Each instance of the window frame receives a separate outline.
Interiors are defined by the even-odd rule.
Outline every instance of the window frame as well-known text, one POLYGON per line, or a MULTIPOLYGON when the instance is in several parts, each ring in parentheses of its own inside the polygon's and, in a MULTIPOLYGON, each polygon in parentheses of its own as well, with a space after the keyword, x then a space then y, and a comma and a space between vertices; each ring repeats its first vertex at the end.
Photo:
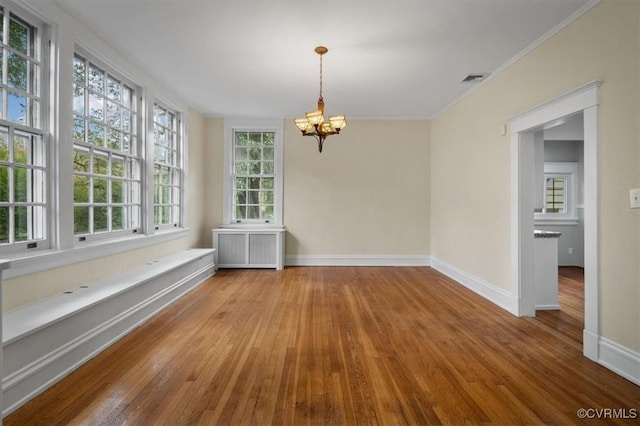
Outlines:
POLYGON ((269 119, 224 119, 224 152, 223 171, 224 175, 223 182, 223 221, 222 226, 226 227, 241 228, 259 227, 264 228, 283 227, 283 182, 284 178, 283 161, 283 120, 269 119), (274 132, 274 215, 273 220, 266 221, 260 220, 247 220, 239 223, 233 221, 233 189, 235 173, 233 169, 235 153, 235 132, 274 132))
MULTIPOLYGON (((105 180, 107 187, 107 201, 98 203, 90 198, 88 202, 80 203, 90 208, 105 208, 110 209, 112 213, 107 215, 107 220, 111 221, 114 206, 122 204, 125 208, 138 211, 137 225, 122 229, 112 229, 113 223, 108 224, 108 231, 92 231, 91 223, 88 224, 90 233, 76 233, 74 218, 72 232, 76 244, 94 241, 121 238, 132 235, 144 233, 145 213, 145 181, 144 177, 148 159, 144 147, 142 87, 128 78, 118 69, 110 65, 76 43, 72 57, 73 64, 77 56, 83 58, 88 68, 89 63, 102 71, 105 77, 102 101, 104 110, 101 126, 108 132, 110 127, 107 120, 108 110, 106 102, 110 101, 106 90, 110 76, 122 86, 127 86, 133 90, 130 110, 135 116, 129 124, 132 130, 127 134, 135 138, 135 143, 129 142, 134 149, 128 153, 104 146, 100 146, 84 141, 76 140, 72 131, 70 143, 73 156, 77 146, 91 151, 90 161, 93 165, 96 152, 107 155, 107 175, 99 174, 94 172, 76 173, 71 163, 71 172, 75 180, 75 176, 86 175, 90 177, 89 182, 98 179, 105 180), (114 156, 124 159, 125 168, 130 170, 123 176, 116 176, 111 173, 111 160, 114 156), (127 202, 119 203, 113 201, 113 184, 116 180, 127 187, 125 195, 127 202), (137 185, 137 200, 128 199, 136 194, 135 185, 137 185), (137 174, 132 161, 137 163, 137 174)), ((83 115, 87 122, 83 131, 87 132, 92 119, 90 111, 85 111, 83 115)), ((92 96, 86 94, 84 108, 88 107, 92 96)), ((84 83, 84 90, 91 92, 89 80, 84 83)), ((74 107, 71 111, 72 123, 76 113, 74 107)), ((74 206, 70 214, 74 215, 76 201, 72 199, 74 206)), ((72 88, 75 84, 75 78, 72 82, 72 88)), ((106 144, 107 135, 104 134, 106 144)), ((89 73, 87 69, 85 76, 89 73)))
MULTIPOLYGON (((26 170, 30 196, 27 198, 32 198, 35 192, 46 192, 37 200, 15 201, 15 194, 2 204, 9 209, 8 226, 9 236, 13 235, 13 241, 0 244, 0 251, 3 256, 24 254, 47 250, 52 247, 54 231, 53 198, 53 149, 49 135, 50 124, 49 120, 50 82, 47 76, 56 74, 50 67, 50 27, 42 20, 10 1, 1 5, 3 35, 9 37, 9 28, 12 17, 19 23, 23 23, 35 29, 35 34, 27 50, 33 50, 33 55, 16 51, 13 53, 25 60, 27 78, 26 89, 17 88, 0 81, 2 89, 1 104, 3 109, 0 113, 0 125, 7 128, 7 143, 11 145, 17 132, 39 137, 41 148, 36 156, 43 157, 41 162, 32 159, 24 163, 18 163, 10 157, 1 162, 7 171, 15 173, 19 169, 26 170), (19 207, 42 209, 40 213, 32 213, 31 227, 27 223, 27 233, 34 232, 34 228, 41 228, 42 237, 15 241, 15 209, 19 207), (9 121, 8 91, 13 91, 26 98, 31 121, 27 122, 9 121), (38 173, 42 175, 39 179, 39 189, 34 188, 33 175, 38 173), (32 72, 32 67, 37 67, 37 72, 32 72), (2 119, 5 110, 8 114, 2 119), (34 221, 41 222, 34 226, 34 221), (33 215, 40 217, 33 219, 33 215)), ((3 67, 8 67, 8 55, 10 50, 15 50, 2 40, 3 67)), ((3 78, 9 80, 8 72, 3 72, 3 78)), ((16 177, 7 175, 12 182, 16 177)), ((9 153, 16 149, 9 147, 9 153)), ((30 153, 33 148, 31 141, 30 153)))
POLYGON ((146 186, 151 194, 148 198, 149 207, 151 217, 150 222, 154 230, 159 231, 184 227, 186 220, 186 210, 185 206, 186 202, 186 176, 185 135, 184 114, 168 102, 156 97, 153 102, 150 102, 149 125, 150 131, 147 133, 150 140, 148 147, 149 156, 154 158, 150 161, 151 177, 150 179, 151 187, 146 186), (156 223, 155 218, 155 210, 157 205, 154 198, 156 189, 155 180, 155 169, 156 165, 169 168, 175 171, 179 181, 177 185, 171 182, 168 186, 178 193, 172 193, 172 205, 177 206, 177 212, 169 223, 156 223), (156 149, 158 145, 156 138, 155 128, 156 106, 163 109, 174 116, 175 120, 175 128, 173 132, 176 138, 174 151, 177 158, 171 166, 165 163, 158 163, 156 160, 156 149))
POLYGON ((578 203, 577 205, 578 185, 578 162, 545 162, 544 167, 543 192, 543 211, 534 214, 534 220, 536 225, 577 225, 579 220, 577 213, 578 203), (565 179, 564 199, 565 207, 565 211, 560 213, 546 213, 546 182, 548 178, 560 178, 565 179))
MULTIPOLYGON (((180 98, 175 98, 175 103, 164 102, 182 116, 180 134, 183 152, 182 209, 182 222, 179 227, 157 230, 153 225, 153 193, 151 188, 146 188, 147 183, 153 181, 153 146, 152 135, 147 134, 150 128, 149 115, 153 110, 153 102, 166 87, 158 86, 152 75, 138 67, 136 63, 120 55, 118 51, 111 49, 85 27, 77 27, 78 33, 61 29, 55 13, 51 15, 39 14, 37 10, 27 12, 8 0, 1 3, 5 11, 13 10, 21 20, 40 25, 42 51, 39 88, 41 93, 39 117, 42 121, 42 133, 46 139, 48 180, 46 184, 48 216, 46 222, 48 242, 47 247, 39 240, 37 249, 16 251, 12 246, 10 251, 7 244, 0 245, 0 257, 11 259, 12 267, 3 274, 9 279, 138 249, 188 237, 188 207, 185 203, 188 185, 187 104, 180 98), (88 238, 80 243, 74 234, 73 201, 73 59, 76 53, 91 60, 136 88, 138 123, 137 135, 142 157, 141 172, 141 207, 140 232, 105 238, 88 238)), ((169 90, 170 100, 176 94, 169 90)))

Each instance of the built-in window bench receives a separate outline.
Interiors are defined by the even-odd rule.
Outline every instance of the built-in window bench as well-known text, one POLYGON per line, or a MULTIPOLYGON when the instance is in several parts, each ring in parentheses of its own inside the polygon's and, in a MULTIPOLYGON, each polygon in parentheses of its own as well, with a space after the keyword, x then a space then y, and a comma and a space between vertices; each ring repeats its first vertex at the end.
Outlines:
POLYGON ((32 304, 5 314, 3 318, 3 388, 4 415, 10 413, 97 354, 214 274, 214 249, 192 249, 173 254, 67 292, 32 304))
MULTIPOLYGON (((2 259, 0 259, 0 311, 1 313, 2 299, 2 278, 3 270, 8 269, 12 263, 8 260, 2 259)), ((3 405, 1 391, 0 394, 0 412, 2 412, 3 405)), ((2 365, 2 351, 0 347, 0 365, 2 365)), ((0 315, 0 330, 2 326, 2 318, 0 315)), ((0 336, 1 338, 1 333, 0 336)))

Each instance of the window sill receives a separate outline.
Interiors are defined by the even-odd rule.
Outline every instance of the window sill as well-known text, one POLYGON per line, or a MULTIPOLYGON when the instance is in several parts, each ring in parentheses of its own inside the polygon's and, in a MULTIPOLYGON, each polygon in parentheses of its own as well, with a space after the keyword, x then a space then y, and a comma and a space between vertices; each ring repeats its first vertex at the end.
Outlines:
POLYGON ((9 268, 11 264, 11 261, 3 259, 0 259, 0 272, 2 272, 4 270, 9 268))
POLYGON ((271 223, 241 223, 237 224, 228 224, 220 225, 220 228, 227 229, 273 229, 275 230, 280 229, 284 229, 284 225, 279 225, 271 223))
POLYGON ((3 272, 3 278, 8 279, 69 265, 127 251, 146 247, 152 245, 185 237, 188 232, 188 228, 161 232, 151 235, 139 235, 113 240, 101 240, 79 244, 74 248, 67 250, 43 250, 25 255, 24 253, 6 256, 7 260, 11 260, 11 267, 3 272))
POLYGON ((534 225, 539 226, 547 226, 551 225, 562 226, 579 226, 579 219, 577 218, 535 218, 534 225))

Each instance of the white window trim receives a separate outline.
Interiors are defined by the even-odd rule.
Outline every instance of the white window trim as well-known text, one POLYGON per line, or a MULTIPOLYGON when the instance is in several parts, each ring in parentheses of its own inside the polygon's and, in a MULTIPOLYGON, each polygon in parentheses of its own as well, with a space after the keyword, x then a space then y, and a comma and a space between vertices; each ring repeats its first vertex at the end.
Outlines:
MULTIPOLYGON (((50 42, 52 38, 51 25, 41 17, 31 12, 21 5, 11 1, 7 1, 2 4, 4 11, 4 16, 8 16, 12 13, 25 20, 31 25, 37 27, 38 35, 37 46, 40 66, 38 80, 40 105, 38 113, 40 121, 40 129, 46 154, 45 172, 47 177, 45 204, 46 218, 44 225, 46 227, 44 239, 22 242, 16 242, 4 246, 2 257, 21 256, 36 254, 44 250, 49 250, 54 244, 54 238, 56 230, 54 220, 54 194, 53 190, 54 174, 54 159, 55 151, 54 142, 50 136, 51 122, 51 116, 49 107, 55 96, 49 85, 57 78, 57 73, 52 64, 50 42), (37 247, 28 248, 35 242, 37 247)), ((33 132, 31 126, 25 126, 21 124, 7 121, 6 123, 16 129, 25 128, 29 133, 33 132)))
POLYGON ((146 149, 149 154, 151 165, 148 169, 146 177, 152 186, 154 182, 153 172, 155 161, 154 110, 156 104, 175 114, 178 125, 178 159, 177 163, 180 170, 180 212, 177 225, 170 224, 156 225, 154 222, 154 189, 148 191, 149 193, 145 200, 151 211, 142 221, 147 225, 146 229, 152 230, 158 232, 175 229, 181 229, 186 226, 187 214, 186 182, 187 178, 186 167, 187 169, 187 145, 186 141, 187 135, 185 121, 186 123, 186 114, 172 103, 158 96, 151 96, 152 101, 148 102, 146 113, 147 115, 147 130, 146 134, 147 140, 146 149), (146 219, 149 219, 148 224, 146 219))
MULTIPOLYGON (((579 221, 577 210, 578 162, 545 162, 544 167, 545 183, 547 177, 562 177, 566 178, 566 213, 535 213, 534 217, 535 225, 578 225, 579 221)), ((538 190, 545 191, 544 187, 538 190)), ((543 199, 546 200, 546 193, 543 199)))
POLYGON ((283 218, 283 182, 284 178, 283 157, 283 120, 269 119, 224 119, 224 125, 223 198, 223 227, 234 228, 268 228, 275 227, 282 228, 284 223, 283 218), (274 219, 272 223, 231 223, 233 202, 232 177, 234 134, 235 130, 256 131, 275 131, 275 171, 274 194, 274 219))
POLYGON ((17 253, 6 253, 1 256, 11 261, 12 267, 2 273, 5 280, 36 273, 155 245, 187 237, 189 232, 186 199, 188 191, 188 143, 186 106, 179 106, 158 97, 155 91, 146 86, 137 84, 126 70, 101 54, 85 45, 77 39, 66 36, 60 37, 56 31, 49 31, 51 23, 40 18, 44 23, 49 39, 53 40, 54 50, 45 52, 51 67, 48 79, 42 81, 41 90, 47 90, 51 86, 50 97, 42 113, 50 120, 47 130, 50 141, 49 165, 58 177, 50 179, 49 194, 51 209, 60 212, 72 204, 73 192, 70 185, 64 185, 59 183, 72 180, 71 160, 72 144, 57 142, 72 139, 72 108, 61 107, 72 104, 72 58, 78 50, 116 71, 139 89, 138 98, 142 97, 139 137, 143 139, 141 148, 145 151, 142 187, 145 188, 148 177, 145 173, 150 173, 153 181, 153 167, 146 166, 153 163, 153 157, 147 160, 148 144, 154 142, 147 134, 149 129, 147 122, 149 104, 153 112, 153 100, 158 99, 167 106, 172 107, 181 117, 182 160, 183 168, 182 195, 182 221, 180 227, 156 230, 153 224, 153 209, 149 210, 147 196, 153 196, 152 191, 143 192, 143 203, 142 232, 121 237, 79 242, 73 231, 73 214, 51 214, 48 222, 51 242, 51 248, 17 253))
MULTIPOLYGON (((140 207, 141 215, 138 227, 129 229, 83 234, 75 234, 73 228, 60 232, 70 232, 74 241, 74 246, 80 247, 100 241, 114 240, 143 234, 148 235, 153 228, 145 228, 146 220, 145 189, 146 185, 145 176, 149 167, 148 162, 153 162, 153 158, 148 158, 150 154, 146 147, 147 130, 144 111, 146 99, 146 92, 144 86, 130 78, 118 67, 114 66, 100 54, 96 54, 79 43, 74 44, 72 56, 72 61, 76 53, 102 69, 107 73, 115 77, 135 90, 134 97, 137 132, 138 154, 132 157, 139 159, 141 168, 140 173, 140 207)), ((75 142, 73 138, 73 132, 71 132, 71 151, 75 142)), ((69 115, 72 119, 74 113, 72 108, 69 115)), ((60 140, 58 144, 65 144, 64 140, 60 140)), ((73 88, 73 76, 70 83, 73 88)), ((75 174, 71 168, 71 175, 75 174)), ((68 94, 62 94, 63 98, 68 94)))

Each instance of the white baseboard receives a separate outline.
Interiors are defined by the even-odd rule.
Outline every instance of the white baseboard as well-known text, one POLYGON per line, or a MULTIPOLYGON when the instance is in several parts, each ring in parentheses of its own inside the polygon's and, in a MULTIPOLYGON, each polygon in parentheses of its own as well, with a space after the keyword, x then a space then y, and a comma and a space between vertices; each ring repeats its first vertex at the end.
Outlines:
POLYGON ((640 386, 640 353, 634 351, 604 337, 599 337, 599 357, 598 362, 602 365, 639 386, 640 386))
POLYGON ((436 270, 471 290, 505 310, 517 316, 517 298, 507 291, 499 288, 490 283, 472 275, 452 265, 432 257, 431 260, 431 266, 436 270))
POLYGON ((583 352, 584 356, 593 361, 598 363, 599 357, 599 336, 585 329, 583 332, 583 352))
POLYGON ((561 308, 559 304, 555 304, 557 305, 537 305, 535 306, 535 310, 560 310, 561 308))
MULTIPOLYGON (((176 261, 174 256, 171 269, 165 268, 155 274, 147 275, 132 285, 80 309, 67 313, 58 319, 45 322, 30 330, 24 330, 5 336, 2 388, 4 408, 1 415, 6 416, 57 382, 140 325, 214 274, 213 250, 200 250, 201 256, 195 250, 188 254, 189 260, 176 261)), ((21 312, 13 312, 15 319, 8 324, 14 330, 24 328, 10 323, 20 322, 21 312)), ((42 304, 48 308, 55 304, 50 298, 42 304)), ((103 290, 97 282, 91 289, 103 290)), ((133 273, 126 277, 132 279, 141 275, 133 273)), ((24 311, 26 315, 37 303, 24 311)), ((122 281, 114 278, 115 284, 122 281)), ((157 263, 163 265, 163 258, 157 263)), ((59 309, 63 311, 65 306, 61 305, 59 309)), ((157 268, 154 264, 147 268, 157 268)))
POLYGON ((285 264, 288 266, 417 266, 430 266, 431 263, 430 256, 426 255, 290 255, 286 257, 285 264))
MULTIPOLYGON (((619 375, 640 386, 640 354, 613 341, 593 334, 584 330, 583 335, 583 353, 588 358, 595 361, 619 375)), ((432 257, 431 262, 432 267, 450 278, 511 313, 517 316, 517 300, 513 295, 451 265, 432 257)), ((559 306, 542 306, 535 309, 559 309, 559 306)))

